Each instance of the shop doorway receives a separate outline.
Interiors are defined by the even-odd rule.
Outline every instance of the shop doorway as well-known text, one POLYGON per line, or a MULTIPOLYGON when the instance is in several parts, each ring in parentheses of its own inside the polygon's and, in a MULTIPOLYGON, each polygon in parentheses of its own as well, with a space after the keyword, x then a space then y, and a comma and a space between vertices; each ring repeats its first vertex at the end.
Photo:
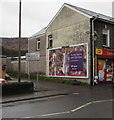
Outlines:
POLYGON ((114 70, 113 65, 113 61, 109 59, 98 59, 98 70, 99 82, 112 82, 113 76, 113 68, 114 70))
POLYGON ((98 59, 98 72, 99 80, 100 82, 104 82, 106 79, 106 60, 102 59, 98 59))
POLYGON ((107 60, 106 63, 106 79, 107 83, 108 81, 112 81, 113 77, 113 61, 111 60, 107 60))

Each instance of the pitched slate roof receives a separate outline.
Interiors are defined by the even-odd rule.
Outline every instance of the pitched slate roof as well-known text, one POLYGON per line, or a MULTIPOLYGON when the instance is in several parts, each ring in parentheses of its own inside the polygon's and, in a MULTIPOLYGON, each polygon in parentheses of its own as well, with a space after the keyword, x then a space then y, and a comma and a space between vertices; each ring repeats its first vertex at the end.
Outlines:
POLYGON ((79 12, 83 13, 92 18, 93 17, 95 17, 100 20, 114 24, 114 18, 112 17, 107 16, 102 14, 91 11, 86 9, 75 6, 70 4, 64 3, 64 5, 62 7, 55 16, 52 20, 48 25, 48 26, 42 29, 38 32, 31 36, 30 38, 35 38, 33 37, 39 36, 45 34, 46 30, 52 22, 56 16, 57 16, 64 6, 68 7, 77 11, 81 11, 79 12))
POLYGON ((29 38, 31 38, 45 34, 46 30, 47 27, 46 27, 42 29, 41 30, 34 34, 29 38))
POLYGON ((72 8, 77 10, 85 14, 90 16, 91 17, 97 17, 97 18, 105 21, 114 23, 114 18, 112 17, 111 17, 98 13, 85 9, 72 5, 66 3, 63 5, 65 5, 72 8))

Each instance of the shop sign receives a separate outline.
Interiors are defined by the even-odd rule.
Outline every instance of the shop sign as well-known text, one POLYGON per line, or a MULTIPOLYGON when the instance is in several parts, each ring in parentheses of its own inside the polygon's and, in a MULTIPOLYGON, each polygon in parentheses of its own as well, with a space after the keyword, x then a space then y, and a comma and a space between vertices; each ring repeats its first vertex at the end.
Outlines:
POLYGON ((114 59, 114 50, 101 49, 96 49, 96 55, 98 55, 102 57, 103 58, 109 58, 114 59))
POLYGON ((96 54, 98 55, 102 55, 103 54, 102 49, 96 49, 96 54))

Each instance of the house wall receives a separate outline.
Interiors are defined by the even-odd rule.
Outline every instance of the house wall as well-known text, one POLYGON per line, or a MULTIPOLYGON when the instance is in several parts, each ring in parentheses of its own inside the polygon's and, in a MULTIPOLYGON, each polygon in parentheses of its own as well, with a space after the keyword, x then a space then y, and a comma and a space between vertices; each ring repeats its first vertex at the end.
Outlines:
MULTIPOLYGON (((78 44, 83 43, 88 43, 88 46, 90 46, 90 17, 89 19, 88 17, 81 14, 75 11, 68 8, 69 7, 64 7, 57 17, 54 20, 49 26, 46 33, 46 43, 47 41, 46 45, 48 48, 48 37, 51 33, 53 36, 53 48, 65 46, 78 44)), ((90 47, 88 49, 89 53, 88 51, 89 56, 88 61, 89 67, 88 65, 89 69, 89 73, 91 72, 90 69, 90 47)), ((48 76, 49 72, 49 65, 47 61, 46 67, 46 73, 48 76)), ((48 62, 49 59, 49 55, 48 57, 49 54, 47 49, 46 58, 48 62)), ((90 76, 89 78, 85 80, 83 78, 83 82, 86 81, 84 82, 89 82, 89 81, 90 76)))
POLYGON ((36 53, 40 54, 40 58, 39 61, 29 61, 29 67, 30 73, 40 72, 41 73, 45 74, 46 72, 46 36, 44 35, 40 36, 37 36, 29 39, 28 44, 28 52, 31 53, 36 53), (36 44, 38 39, 40 39, 40 50, 37 50, 37 44, 36 44))
MULTIPOLYGON (((113 35, 114 31, 114 24, 110 24, 106 22, 100 21, 95 21, 95 30, 97 33, 97 40, 95 42, 95 48, 101 49, 109 51, 111 50, 111 54, 114 50, 114 33, 113 35), (102 32, 105 27, 109 30, 109 38, 110 44, 109 42, 109 47, 103 47, 103 36, 102 32)), ((107 75, 108 77, 108 72, 105 71, 108 71, 108 67, 106 67, 108 63, 109 65, 110 60, 112 63, 111 64, 113 70, 113 65, 114 63, 112 61, 114 61, 114 59, 112 59, 105 55, 106 56, 98 56, 95 52, 95 75, 98 75, 100 79, 100 75, 99 68, 100 64, 106 65, 105 66, 104 70, 105 69, 103 72, 104 72, 103 80, 104 78, 103 82, 106 82, 108 78, 107 75)), ((112 71, 112 75, 114 75, 114 71, 112 71)), ((111 74, 110 75, 111 77, 111 74)))
POLYGON ((95 21, 95 32, 96 30, 98 34, 97 39, 95 42, 95 47, 98 48, 103 48, 103 40, 102 31, 105 27, 106 25, 107 27, 108 31, 109 29, 110 37, 109 35, 110 41, 110 49, 114 49, 114 33, 113 35, 114 31, 114 24, 110 24, 105 22, 99 21, 95 21))

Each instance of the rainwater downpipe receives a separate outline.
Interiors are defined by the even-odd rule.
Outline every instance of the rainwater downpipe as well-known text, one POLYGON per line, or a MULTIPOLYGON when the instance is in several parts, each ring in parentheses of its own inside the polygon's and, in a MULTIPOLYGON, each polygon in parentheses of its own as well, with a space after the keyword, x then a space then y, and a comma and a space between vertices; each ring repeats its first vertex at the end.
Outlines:
POLYGON ((95 28, 94 23, 94 21, 98 18, 94 16, 92 20, 92 67, 93 65, 92 74, 93 72, 92 77, 92 84, 94 87, 94 83, 95 69, 95 41, 94 36, 95 30, 94 26, 95 28))

